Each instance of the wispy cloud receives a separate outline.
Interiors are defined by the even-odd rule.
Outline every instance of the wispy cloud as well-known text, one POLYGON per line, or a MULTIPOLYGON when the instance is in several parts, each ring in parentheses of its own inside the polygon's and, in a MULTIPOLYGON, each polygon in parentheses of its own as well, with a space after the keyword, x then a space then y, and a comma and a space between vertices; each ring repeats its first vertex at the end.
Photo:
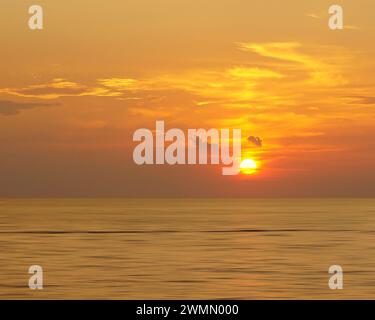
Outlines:
POLYGON ((145 83, 139 80, 130 78, 107 78, 103 79, 98 79, 97 82, 106 87, 118 90, 138 90, 142 88, 145 88, 145 83))
POLYGON ((59 104, 55 103, 42 103, 22 102, 16 102, 5 100, 0 100, 0 115, 10 116, 11 115, 15 115, 19 113, 22 110, 30 109, 38 107, 42 107, 55 106, 59 104))
POLYGON ((257 79, 274 78, 279 79, 284 77, 285 76, 277 72, 270 70, 258 68, 238 67, 234 67, 227 70, 227 74, 232 77, 234 78, 243 79, 257 79))
POLYGON ((283 65, 284 69, 289 67, 290 71, 296 71, 296 65, 299 70, 308 74, 308 81, 312 84, 331 86, 343 85, 347 82, 341 75, 337 65, 325 61, 321 58, 316 56, 306 54, 301 52, 302 44, 295 42, 273 42, 269 43, 237 43, 240 50, 253 52, 267 58, 275 59, 281 61, 289 62, 294 64, 294 66, 283 65))
MULTIPOLYGON (((335 117, 335 107, 322 118, 319 108, 337 103, 337 96, 343 92, 338 90, 346 80, 342 72, 342 61, 335 58, 334 62, 326 58, 332 56, 331 47, 322 49, 317 46, 306 46, 297 42, 278 42, 262 43, 245 42, 237 44, 237 49, 249 53, 248 61, 243 60, 218 67, 180 70, 148 75, 137 78, 126 76, 120 77, 99 77, 90 83, 85 83, 61 78, 57 78, 43 84, 35 84, 19 88, 0 88, 0 93, 23 97, 43 99, 57 99, 61 97, 108 97, 120 105, 130 114, 136 114, 140 120, 162 118, 182 123, 199 121, 201 125, 219 127, 239 127, 267 138, 267 148, 258 149, 260 153, 272 145, 272 139, 279 137, 281 133, 292 129, 296 135, 312 132, 314 127, 335 117), (326 95, 327 86, 331 95, 326 95)), ((260 145, 261 141, 254 138, 251 143, 260 145)), ((94 127, 99 126, 96 122, 94 127)))
POLYGON ((20 97, 32 98, 45 99, 47 100, 52 99, 56 99, 62 97, 70 97, 93 96, 117 96, 121 94, 113 90, 110 90, 104 87, 94 86, 93 87, 66 80, 67 79, 56 78, 49 82, 40 84, 32 85, 20 88, 0 88, 0 93, 3 93, 20 97))
POLYGON ((310 13, 305 16, 315 19, 322 19, 320 18, 322 17, 317 14, 314 13, 310 13))
POLYGON ((375 96, 350 96, 352 97, 347 97, 352 100, 350 103, 355 104, 374 105, 375 105, 375 96))
POLYGON ((359 26, 351 25, 344 25, 344 29, 351 30, 360 30, 361 28, 359 26))

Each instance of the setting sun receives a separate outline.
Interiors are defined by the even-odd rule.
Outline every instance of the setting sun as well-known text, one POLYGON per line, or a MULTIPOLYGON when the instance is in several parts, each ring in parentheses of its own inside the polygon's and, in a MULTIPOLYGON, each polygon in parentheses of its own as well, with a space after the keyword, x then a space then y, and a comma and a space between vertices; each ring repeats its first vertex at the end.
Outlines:
POLYGON ((251 174, 255 173, 258 167, 256 162, 252 159, 245 159, 241 162, 240 166, 241 172, 245 174, 251 174))

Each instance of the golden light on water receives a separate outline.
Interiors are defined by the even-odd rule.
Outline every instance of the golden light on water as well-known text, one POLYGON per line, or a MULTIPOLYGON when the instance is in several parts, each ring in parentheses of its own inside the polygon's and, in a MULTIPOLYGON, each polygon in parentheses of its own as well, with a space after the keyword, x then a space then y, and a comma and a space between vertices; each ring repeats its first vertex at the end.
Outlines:
POLYGON ((241 161, 240 167, 241 173, 249 175, 249 174, 253 174, 257 171, 258 167, 258 166, 255 160, 248 158, 241 161))

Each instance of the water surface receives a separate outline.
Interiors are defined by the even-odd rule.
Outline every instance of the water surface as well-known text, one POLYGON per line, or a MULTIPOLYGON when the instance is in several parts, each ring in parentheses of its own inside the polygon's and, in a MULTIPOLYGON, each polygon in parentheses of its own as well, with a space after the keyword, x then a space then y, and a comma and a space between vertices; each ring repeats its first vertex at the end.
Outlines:
POLYGON ((18 298, 69 299, 85 298, 90 299, 262 299, 322 299, 375 298, 375 199, 189 199, 47 199, 2 199, 0 203, 0 299, 18 298), (341 265, 344 270, 344 290, 329 290, 328 285, 328 268, 332 265, 341 265), (44 289, 33 291, 28 288, 28 268, 32 265, 41 265, 44 271, 44 289))

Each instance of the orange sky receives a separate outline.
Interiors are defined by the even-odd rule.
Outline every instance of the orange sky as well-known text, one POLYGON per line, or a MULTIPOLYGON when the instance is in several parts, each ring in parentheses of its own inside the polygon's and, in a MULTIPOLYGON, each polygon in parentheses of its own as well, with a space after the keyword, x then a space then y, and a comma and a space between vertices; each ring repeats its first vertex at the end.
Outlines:
POLYGON ((17 1, 5 0, 1 8, 0 99, 0 196, 162 196, 167 197, 190 196, 266 197, 281 196, 374 196, 375 128, 375 61, 375 3, 371 0, 336 1, 344 7, 345 30, 333 31, 328 28, 328 9, 332 2, 317 0, 301 1, 227 0, 175 1, 170 0, 82 1, 17 1), (164 120, 167 128, 242 128, 244 137, 243 151, 246 157, 256 159, 261 167, 255 175, 221 176, 221 166, 136 166, 132 159, 133 148, 132 133, 142 127, 153 129, 157 120, 164 120), (42 5, 45 17, 43 30, 35 31, 28 29, 28 7, 33 4, 42 5), (247 135, 260 136, 264 143, 261 148, 245 142, 247 135))

